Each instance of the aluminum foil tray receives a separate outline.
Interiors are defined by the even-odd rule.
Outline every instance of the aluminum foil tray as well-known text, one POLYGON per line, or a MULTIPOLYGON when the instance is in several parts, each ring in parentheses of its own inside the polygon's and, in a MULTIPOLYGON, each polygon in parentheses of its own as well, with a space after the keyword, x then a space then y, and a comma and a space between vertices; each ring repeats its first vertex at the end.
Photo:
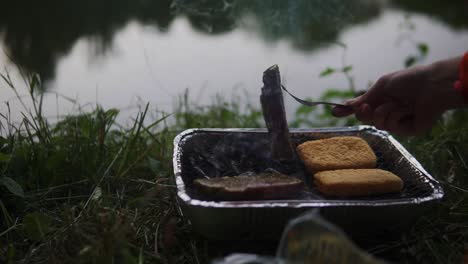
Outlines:
POLYGON ((292 141, 295 146, 309 140, 348 135, 361 137, 368 142, 378 157, 378 168, 389 170, 402 178, 405 185, 402 193, 361 198, 345 199, 328 198, 321 195, 316 189, 299 161, 294 164, 281 164, 271 159, 268 132, 264 129, 192 129, 184 131, 175 138, 173 162, 179 208, 185 219, 189 221, 195 231, 207 238, 218 240, 266 240, 279 238, 286 222, 307 210, 318 209, 324 218, 337 225, 354 238, 388 234, 403 230, 413 223, 432 205, 443 197, 443 191, 440 185, 403 146, 387 133, 368 126, 310 129, 294 129, 290 131, 292 141), (269 168, 300 178, 305 182, 304 188, 295 198, 284 200, 213 201, 200 194, 193 185, 193 181, 198 178, 232 176, 252 172, 260 172, 269 168))

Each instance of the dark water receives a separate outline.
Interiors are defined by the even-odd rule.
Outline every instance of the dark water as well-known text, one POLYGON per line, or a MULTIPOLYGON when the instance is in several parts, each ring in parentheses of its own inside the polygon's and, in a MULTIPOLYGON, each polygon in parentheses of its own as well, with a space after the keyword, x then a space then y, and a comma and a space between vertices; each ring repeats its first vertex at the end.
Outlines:
MULTIPOLYGON (((47 0, 42 1, 10 1, 2 4, 0 13, 0 64, 3 73, 9 70, 23 95, 22 86, 12 61, 27 71, 39 73, 45 82, 46 97, 45 112, 51 117, 78 109, 78 105, 68 101, 55 93, 77 100, 81 106, 91 108, 97 103, 107 107, 127 109, 124 113, 133 114, 135 106, 150 102, 153 109, 172 111, 177 97, 187 89, 193 101, 202 104, 208 104, 216 93, 228 98, 237 95, 257 105, 262 70, 273 64, 279 64, 284 82, 298 95, 316 97, 329 88, 346 88, 348 84, 343 76, 338 75, 319 79, 319 73, 328 66, 354 65, 352 72, 357 88, 364 89, 382 74, 401 68, 406 57, 417 53, 417 43, 427 43, 430 52, 422 63, 460 54, 468 48, 468 1, 404 0, 373 1, 367 0, 306 0, 286 1, 276 0, 254 1, 242 0, 234 1, 148 0, 144 1, 106 0, 63 1, 47 0), (346 52, 340 43, 346 44, 346 52)), ((11 101, 14 116, 19 112, 20 106, 3 82, 0 86, 0 101, 11 101)), ((288 111, 292 112, 298 104, 287 99, 288 111)), ((5 111, 3 103, 0 110, 5 111)))

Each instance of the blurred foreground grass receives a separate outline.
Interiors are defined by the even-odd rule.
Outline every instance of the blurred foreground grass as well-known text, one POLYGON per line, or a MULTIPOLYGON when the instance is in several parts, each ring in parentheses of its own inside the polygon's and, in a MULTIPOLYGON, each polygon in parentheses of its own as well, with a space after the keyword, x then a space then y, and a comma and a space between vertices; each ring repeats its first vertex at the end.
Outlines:
MULTIPOLYGON (((118 110, 97 108, 92 112, 66 117, 52 125, 41 114, 41 97, 31 89, 30 95, 36 107, 18 123, 14 123, 6 112, 0 114, 0 263, 208 263, 213 254, 207 246, 207 242, 193 234, 178 214, 172 177, 172 142, 175 135, 185 129, 195 127, 263 127, 262 114, 254 107, 243 108, 238 100, 227 101, 219 97, 213 105, 204 107, 190 104, 187 96, 181 98, 180 104, 168 121, 164 115, 152 123, 147 120, 148 107, 137 114, 133 126, 124 129, 115 122, 118 110)), ((468 240, 468 111, 449 112, 426 136, 399 139, 430 172, 442 182, 447 196, 439 206, 424 216, 398 240, 375 245, 370 252, 384 256, 392 253, 392 258, 404 263, 460 263, 468 240)), ((325 109, 316 116, 300 107, 295 120, 290 121, 295 126, 338 125, 325 109)), ((39 82, 32 77, 29 81, 33 87, 39 82)), ((348 119, 342 124, 354 124, 354 120, 348 119)), ((348 92, 339 96, 350 96, 348 92)))

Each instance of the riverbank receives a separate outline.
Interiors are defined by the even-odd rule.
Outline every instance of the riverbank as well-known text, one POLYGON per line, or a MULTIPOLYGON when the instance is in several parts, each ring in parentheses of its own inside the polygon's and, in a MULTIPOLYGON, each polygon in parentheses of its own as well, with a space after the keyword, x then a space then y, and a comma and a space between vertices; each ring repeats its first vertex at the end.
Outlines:
MULTIPOLYGON (((182 98, 178 109, 172 114, 173 122, 165 122, 166 114, 153 118, 148 106, 136 114, 132 126, 124 128, 115 122, 119 110, 97 108, 93 111, 63 118, 53 125, 40 115, 40 97, 36 97, 37 108, 19 124, 10 123, 7 112, 1 114, 0 161, 0 206, 1 210, 0 233, 0 262, 5 263, 205 263, 217 254, 212 245, 193 234, 178 213, 175 197, 175 187, 172 181, 172 141, 175 135, 184 129, 196 127, 264 127, 261 113, 253 107, 241 113, 239 103, 218 98, 218 102, 208 107, 195 107, 182 98)), ((462 146, 468 145, 468 111, 450 112, 425 136, 399 139, 408 149, 443 185, 447 197, 440 205, 423 217, 398 240, 375 246, 370 252, 379 256, 391 255, 403 263, 456 263, 461 261, 468 235, 466 220, 468 213, 468 149, 462 146)), ((296 126, 306 125, 303 112, 297 111, 298 118, 294 121, 296 126)), ((336 125, 332 119, 323 114, 320 125, 336 125)))

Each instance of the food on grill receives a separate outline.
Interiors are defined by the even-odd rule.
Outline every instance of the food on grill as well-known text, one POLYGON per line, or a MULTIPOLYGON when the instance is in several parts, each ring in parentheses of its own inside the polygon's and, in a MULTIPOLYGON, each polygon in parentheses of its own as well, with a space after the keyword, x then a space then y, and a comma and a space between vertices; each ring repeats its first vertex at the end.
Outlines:
POLYGON ((194 183, 199 191, 211 199, 220 200, 248 200, 263 199, 261 200, 288 198, 295 196, 299 193, 302 187, 302 181, 296 178, 278 173, 272 173, 268 172, 252 176, 240 176, 212 178, 208 179, 198 179, 194 181, 194 183))
POLYGON ((346 169, 344 170, 337 170, 317 172, 314 176, 314 182, 317 186, 319 191, 325 195, 334 196, 365 196, 398 192, 402 190, 403 186, 403 181, 397 176, 391 172, 379 169, 346 169))
POLYGON ((301 144, 297 147, 297 152, 300 158, 304 163, 308 171, 311 173, 330 170, 368 168, 375 168, 377 159, 373 151, 366 141, 358 137, 345 136, 343 137, 334 137, 326 139, 309 141, 301 144))

